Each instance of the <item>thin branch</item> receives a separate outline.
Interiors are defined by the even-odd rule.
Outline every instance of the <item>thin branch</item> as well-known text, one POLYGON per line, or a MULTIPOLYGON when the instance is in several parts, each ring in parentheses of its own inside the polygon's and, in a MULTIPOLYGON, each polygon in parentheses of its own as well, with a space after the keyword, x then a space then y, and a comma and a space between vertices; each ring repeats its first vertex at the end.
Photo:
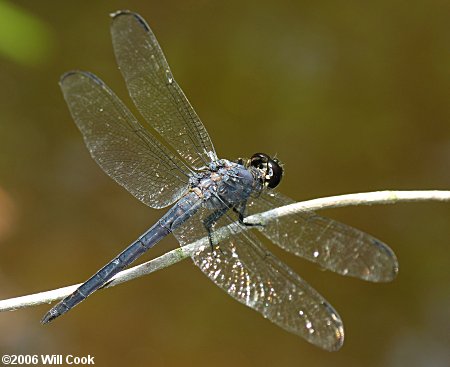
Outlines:
MULTIPOLYGON (((348 206, 383 204, 392 204, 400 202, 431 201, 450 201, 450 191, 428 190, 430 191, 382 191, 342 195, 316 199, 300 202, 273 209, 269 211, 253 215, 246 218, 246 222, 253 223, 263 223, 307 210, 311 211, 348 206)), ((208 245, 208 239, 202 239, 195 242, 168 252, 159 257, 142 264, 123 271, 117 274, 104 288, 108 288, 151 273, 172 265, 191 256, 200 246, 208 245)), ((0 300, 0 311, 9 311, 52 302, 63 298, 73 292, 82 283, 62 288, 4 300, 0 300)), ((229 235, 231 231, 235 232, 243 230, 242 226, 232 224, 233 228, 224 227, 219 230, 217 234, 219 240, 229 235)))

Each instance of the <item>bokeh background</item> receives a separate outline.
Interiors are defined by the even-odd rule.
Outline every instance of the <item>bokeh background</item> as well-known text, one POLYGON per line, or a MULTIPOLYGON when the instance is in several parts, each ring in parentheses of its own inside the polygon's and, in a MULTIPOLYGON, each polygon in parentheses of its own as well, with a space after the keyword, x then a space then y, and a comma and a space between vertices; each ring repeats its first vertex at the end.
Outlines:
MULTIPOLYGON (((275 154, 285 163, 286 176, 279 190, 298 200, 345 193, 390 189, 450 189, 450 29, 448 25, 449 2, 437 0, 408 2, 398 1, 357 2, 314 1, 101 1, 0 1, 0 6, 0 295, 2 299, 55 288, 83 281, 157 220, 164 212, 147 208, 108 178, 90 157, 62 98, 57 82, 63 71, 85 68, 99 75, 130 105, 130 101, 113 56, 109 32, 109 12, 126 8, 139 12, 153 28, 165 52, 174 73, 210 133, 219 156, 232 159, 259 151, 275 154)), ((304 261, 272 249, 335 305, 346 325, 346 343, 339 353, 327 353, 282 330, 227 296, 198 271, 188 260, 154 274, 99 293, 51 325, 43 327, 38 322, 50 306, 46 305, 0 314, 0 350, 2 354, 66 354, 95 356, 96 366, 165 366, 184 365, 245 366, 448 366, 450 362, 450 204, 428 202, 330 210, 322 213, 367 231, 391 245, 400 260, 400 276, 391 284, 372 284, 322 271, 304 261)), ((146 260, 178 246, 171 236, 149 253, 146 260)))

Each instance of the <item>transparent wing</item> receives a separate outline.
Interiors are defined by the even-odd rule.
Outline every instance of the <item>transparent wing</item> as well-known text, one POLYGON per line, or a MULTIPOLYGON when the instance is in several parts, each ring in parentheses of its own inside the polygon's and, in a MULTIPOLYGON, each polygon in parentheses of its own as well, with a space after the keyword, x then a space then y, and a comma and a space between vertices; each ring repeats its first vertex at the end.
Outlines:
POLYGON ((71 114, 82 134, 91 155, 94 159, 107 174, 143 203, 155 208, 165 207, 178 199, 186 192, 188 185, 187 167, 163 146, 146 130, 137 121, 131 113, 118 98, 102 81, 92 74, 78 71, 65 74, 60 81, 60 85, 71 114))
POLYGON ((174 79, 164 55, 151 29, 139 15, 124 10, 115 14, 111 25, 112 41, 118 65, 126 82, 129 93, 138 109, 152 127, 159 132, 178 153, 184 159, 196 169, 206 165, 212 160, 217 160, 213 145, 205 128, 181 89, 174 79))
MULTIPOLYGON (((386 244, 366 233, 347 225, 318 215, 310 211, 306 211, 302 213, 286 216, 269 222, 260 229, 263 234, 273 242, 285 250, 296 255, 318 264, 324 268, 340 274, 375 282, 384 282, 391 281, 396 275, 398 271, 398 264, 395 254, 386 244)), ((263 212, 274 208, 294 203, 292 199, 273 191, 263 193, 260 197, 248 202, 247 209, 247 215, 263 212)))
MULTIPOLYGON (((192 256, 194 262, 213 282, 238 301, 262 314, 266 318, 285 329, 304 338, 311 343, 330 351, 339 349, 343 342, 344 334, 342 322, 339 316, 329 303, 300 277, 272 254, 265 249, 255 235, 238 224, 230 220, 227 216, 223 216, 216 225, 213 236, 215 244, 213 252, 207 239, 192 256), (218 241, 218 236, 222 237, 223 229, 231 229, 232 235, 218 241)), ((181 245, 186 245, 208 235, 202 223, 211 212, 202 208, 186 223, 174 232, 181 245)))

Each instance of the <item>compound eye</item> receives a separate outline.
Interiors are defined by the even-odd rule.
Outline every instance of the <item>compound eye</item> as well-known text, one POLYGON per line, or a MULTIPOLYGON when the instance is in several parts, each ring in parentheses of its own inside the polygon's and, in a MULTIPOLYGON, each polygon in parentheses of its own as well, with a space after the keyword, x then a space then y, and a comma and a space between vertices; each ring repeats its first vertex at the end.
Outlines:
POLYGON ((283 170, 277 159, 271 159, 267 154, 261 153, 257 153, 252 156, 250 161, 250 165, 260 170, 263 175, 262 179, 265 186, 271 189, 275 188, 280 182, 283 174, 283 170))
POLYGON ((271 158, 267 155, 263 153, 255 153, 251 158, 251 163, 250 161, 251 166, 252 166, 259 169, 265 169, 266 166, 270 159, 271 158))
POLYGON ((276 187, 280 182, 283 174, 283 170, 278 161, 276 160, 269 159, 268 165, 270 169, 270 173, 269 177, 267 181, 267 187, 272 189, 276 187))

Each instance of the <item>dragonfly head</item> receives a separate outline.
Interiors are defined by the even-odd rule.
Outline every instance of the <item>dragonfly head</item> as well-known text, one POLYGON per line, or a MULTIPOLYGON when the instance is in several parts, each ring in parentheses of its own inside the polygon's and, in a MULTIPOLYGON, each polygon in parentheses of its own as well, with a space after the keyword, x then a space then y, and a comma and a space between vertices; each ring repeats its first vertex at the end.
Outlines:
POLYGON ((283 170, 279 161, 275 158, 270 158, 267 154, 261 153, 256 153, 251 157, 249 162, 249 166, 255 168, 259 172, 262 183, 265 188, 274 189, 280 182, 283 174, 283 170))

